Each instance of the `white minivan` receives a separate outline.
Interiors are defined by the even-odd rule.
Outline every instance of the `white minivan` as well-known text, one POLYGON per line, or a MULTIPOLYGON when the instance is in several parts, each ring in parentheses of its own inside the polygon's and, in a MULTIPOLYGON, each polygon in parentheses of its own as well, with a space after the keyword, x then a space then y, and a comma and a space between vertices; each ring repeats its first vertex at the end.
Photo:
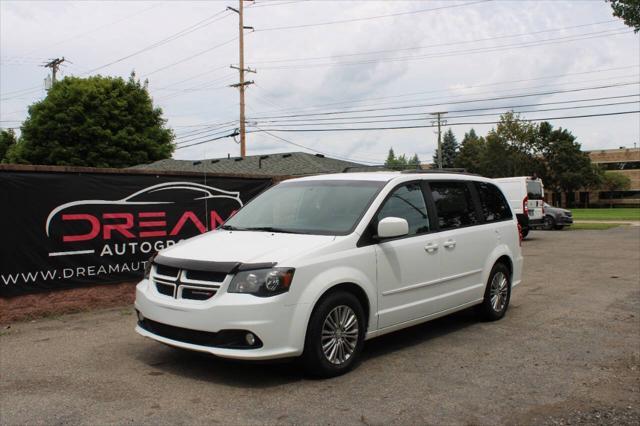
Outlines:
POLYGON ((322 175, 283 181, 256 197, 219 228, 160 251, 149 263, 144 279, 137 285, 135 307, 138 314, 137 333, 169 345, 230 358, 253 360, 300 357, 311 374, 327 377, 342 374, 354 366, 366 340, 476 305, 483 317, 492 321, 503 317, 508 307, 512 288, 520 283, 523 263, 517 222, 502 191, 489 179, 466 174, 375 172, 322 175))

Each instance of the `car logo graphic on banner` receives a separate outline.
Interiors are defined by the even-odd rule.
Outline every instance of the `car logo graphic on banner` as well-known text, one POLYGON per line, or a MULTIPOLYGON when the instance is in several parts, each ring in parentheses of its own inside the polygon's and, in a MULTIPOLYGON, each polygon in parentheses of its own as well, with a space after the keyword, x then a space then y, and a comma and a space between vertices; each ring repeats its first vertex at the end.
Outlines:
POLYGON ((143 245, 145 240, 152 240, 146 245, 151 248, 153 240, 171 239, 172 243, 186 235, 195 235, 216 228, 243 205, 239 192, 223 190, 202 184, 190 182, 168 182, 148 187, 119 200, 81 200, 69 202, 58 206, 49 213, 45 226, 45 232, 55 245, 56 249, 50 252, 48 256, 65 256, 96 253, 100 256, 130 254, 143 245))

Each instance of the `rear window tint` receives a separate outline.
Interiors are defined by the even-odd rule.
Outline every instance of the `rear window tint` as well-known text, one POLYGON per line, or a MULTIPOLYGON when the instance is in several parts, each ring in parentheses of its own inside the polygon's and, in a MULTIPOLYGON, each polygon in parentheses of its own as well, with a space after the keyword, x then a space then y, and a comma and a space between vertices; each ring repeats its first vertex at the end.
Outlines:
POLYGON ((534 180, 527 180, 527 188, 528 198, 531 200, 543 200, 543 191, 541 182, 538 180, 532 181, 534 180))
POLYGON ((441 230, 452 229, 477 224, 479 220, 469 188, 465 182, 430 182, 431 193, 436 206, 439 227, 441 230))
POLYGON ((478 193, 480 200, 482 212, 485 221, 491 222, 509 219, 513 216, 512 215, 506 199, 500 190, 495 185, 484 182, 474 182, 474 184, 478 193))

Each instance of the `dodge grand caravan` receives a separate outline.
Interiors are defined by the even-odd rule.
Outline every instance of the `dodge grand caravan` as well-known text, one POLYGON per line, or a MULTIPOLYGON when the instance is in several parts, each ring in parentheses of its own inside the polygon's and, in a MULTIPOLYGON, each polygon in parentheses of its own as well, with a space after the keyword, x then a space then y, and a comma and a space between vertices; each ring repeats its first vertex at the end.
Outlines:
POLYGON ((522 261, 518 224, 503 193, 490 179, 464 174, 379 172, 323 175, 284 181, 256 197, 219 228, 160 251, 150 262, 144 278, 137 286, 135 306, 138 313, 137 333, 168 345, 230 358, 253 360, 300 357, 311 374, 328 377, 344 373, 356 364, 365 340, 476 305, 483 318, 496 321, 506 315, 512 288, 521 282, 522 261))

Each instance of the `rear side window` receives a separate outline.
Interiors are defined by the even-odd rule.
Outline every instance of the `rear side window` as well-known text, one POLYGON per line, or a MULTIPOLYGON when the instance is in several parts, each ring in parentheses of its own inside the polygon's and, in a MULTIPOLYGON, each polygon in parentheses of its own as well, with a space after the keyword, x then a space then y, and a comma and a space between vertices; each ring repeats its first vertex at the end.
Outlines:
POLYGON ((541 182, 538 180, 527 180, 527 191, 529 200, 543 200, 543 191, 541 182))
POLYGON ((471 225, 478 224, 479 220, 469 188, 465 182, 429 182, 433 199, 435 203, 440 230, 453 229, 471 225))
POLYGON ((505 220, 511 218, 512 216, 509 206, 501 191, 494 185, 485 182, 473 182, 479 195, 483 215, 485 221, 490 222, 505 220))
POLYGON ((397 217, 407 220, 409 227, 409 231, 408 235, 415 235, 428 232, 430 228, 426 206, 421 187, 419 183, 411 183, 399 187, 393 191, 392 195, 388 198, 377 216, 378 222, 384 218, 389 217, 397 217))

